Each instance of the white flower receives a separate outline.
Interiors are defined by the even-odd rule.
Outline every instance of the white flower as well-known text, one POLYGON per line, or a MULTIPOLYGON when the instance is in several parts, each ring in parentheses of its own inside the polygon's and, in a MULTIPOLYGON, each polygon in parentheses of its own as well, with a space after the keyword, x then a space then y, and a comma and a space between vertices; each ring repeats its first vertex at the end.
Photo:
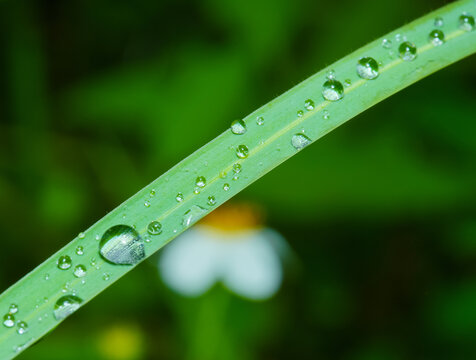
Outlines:
POLYGON ((202 222, 187 231, 165 247, 159 260, 160 273, 164 282, 173 290, 185 296, 195 297, 201 295, 211 288, 215 283, 220 282, 230 290, 244 297, 255 300, 264 300, 274 295, 280 287, 283 275, 283 268, 278 248, 285 243, 281 235, 272 229, 257 226, 257 217, 253 214, 254 210, 248 206, 242 205, 217 209, 202 222))

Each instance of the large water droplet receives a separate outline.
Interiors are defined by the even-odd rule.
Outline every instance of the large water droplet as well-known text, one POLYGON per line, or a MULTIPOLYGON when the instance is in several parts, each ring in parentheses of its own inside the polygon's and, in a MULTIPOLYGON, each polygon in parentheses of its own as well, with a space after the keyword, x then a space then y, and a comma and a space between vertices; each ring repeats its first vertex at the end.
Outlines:
POLYGON ((53 313, 56 320, 60 320, 64 319, 76 311, 81 305, 82 299, 74 295, 67 295, 60 298, 56 303, 54 307, 54 311, 53 313))
POLYGON ((75 267, 73 272, 74 276, 78 278, 86 276, 87 272, 86 267, 84 265, 80 264, 75 267))
POLYGON ((459 18, 459 28, 462 30, 467 31, 471 31, 474 29, 475 25, 475 20, 473 16, 465 13, 466 14, 462 14, 459 18))
POLYGON ((307 99, 304 104, 304 106, 306 109, 306 110, 310 111, 314 109, 315 108, 315 104, 313 100, 309 99, 307 99))
POLYGON ((3 318, 3 325, 8 328, 10 328, 14 326, 15 324, 15 319, 14 315, 10 314, 6 314, 3 318))
POLYGON ((429 41, 435 46, 439 46, 443 44, 444 42, 444 33, 440 30, 434 29, 436 30, 432 30, 429 35, 429 41))
POLYGON ((151 221, 153 222, 150 222, 147 228, 148 233, 152 235, 157 235, 161 233, 162 233, 162 226, 160 222, 156 221, 151 221))
POLYGON ((190 209, 186 211, 183 217, 183 222, 182 220, 183 225, 187 227, 190 226, 200 219, 203 215, 205 211, 205 209, 197 205, 193 205, 190 209))
POLYGON ((125 225, 116 225, 107 230, 102 237, 100 243, 100 253, 102 257, 114 264, 125 264, 132 265, 137 263, 145 257, 145 252, 143 243, 138 233, 132 227, 125 225))
POLYGON ((242 159, 247 158, 249 154, 249 150, 247 146, 245 145, 238 145, 237 150, 236 148, 236 153, 237 157, 238 157, 242 159))
POLYGON ((343 97, 344 93, 344 88, 341 82, 331 79, 326 81, 323 85, 322 94, 325 99, 331 101, 335 101, 339 100, 343 97))
POLYGON ((444 21, 443 18, 439 17, 435 18, 434 22, 434 26, 438 27, 442 27, 444 25, 444 21))
POLYGON ((231 123, 231 127, 230 127, 233 134, 241 135, 245 133, 247 131, 245 122, 242 120, 236 120, 231 123))
POLYGON ((201 188, 205 187, 206 185, 206 181, 205 177, 201 176, 200 176, 198 177, 197 177, 195 182, 196 186, 200 187, 201 188))
POLYGON ((66 270, 70 268, 72 266, 72 262, 71 258, 67 255, 63 256, 61 256, 57 261, 57 267, 62 270, 66 270))
POLYGON ((28 331, 28 327, 27 323, 23 321, 19 321, 17 324, 17 333, 21 335, 27 332, 28 331))
POLYGON ((412 43, 407 41, 400 44, 400 45, 398 49, 400 58, 404 60, 405 61, 410 61, 414 60, 417 56, 417 49, 415 45, 412 43))
POLYGON ((356 69, 359 76, 364 79, 374 79, 378 77, 379 73, 379 66, 376 60, 371 57, 363 57, 358 61, 356 69))
POLYGON ((293 135, 291 142, 294 148, 295 148, 298 150, 300 150, 309 145, 312 141, 310 138, 305 135, 301 133, 300 133, 293 135))

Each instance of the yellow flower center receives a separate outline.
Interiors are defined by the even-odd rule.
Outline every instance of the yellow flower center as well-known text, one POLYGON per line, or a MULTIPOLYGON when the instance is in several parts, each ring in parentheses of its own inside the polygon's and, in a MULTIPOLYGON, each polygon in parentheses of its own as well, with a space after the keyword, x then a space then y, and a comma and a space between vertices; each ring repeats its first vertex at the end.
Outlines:
POLYGON ((201 224, 209 226, 221 231, 230 232, 236 232, 261 228, 263 225, 263 212, 257 205, 246 203, 235 204, 225 204, 215 210, 200 221, 201 224))

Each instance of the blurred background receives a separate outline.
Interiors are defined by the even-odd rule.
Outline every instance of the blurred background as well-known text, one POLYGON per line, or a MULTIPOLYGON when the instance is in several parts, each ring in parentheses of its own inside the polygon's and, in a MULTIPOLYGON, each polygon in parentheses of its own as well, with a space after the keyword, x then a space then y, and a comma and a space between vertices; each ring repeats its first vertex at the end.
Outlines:
MULTIPOLYGON (((257 205, 266 215, 265 225, 285 237, 293 259, 284 264, 284 277, 279 291, 268 301, 250 301, 218 285, 202 296, 190 299, 172 291, 159 277, 156 257, 146 261, 91 302, 17 359, 103 359, 110 360, 165 359, 223 360, 294 359, 394 360, 399 359, 476 359, 476 71, 474 55, 425 79, 353 119, 246 189, 235 199, 257 205), (294 184, 284 191, 281 183, 294 184)), ((393 29, 448 2, 433 0, 370 1, 254 0, 227 1, 143 0, 133 2, 117 0, 25 1, 2 0, 0 6, 0 224, 2 232, 0 259, 0 293, 81 231, 230 125, 230 121, 244 116, 340 57, 393 29), (191 119, 204 125, 184 133, 191 119)))

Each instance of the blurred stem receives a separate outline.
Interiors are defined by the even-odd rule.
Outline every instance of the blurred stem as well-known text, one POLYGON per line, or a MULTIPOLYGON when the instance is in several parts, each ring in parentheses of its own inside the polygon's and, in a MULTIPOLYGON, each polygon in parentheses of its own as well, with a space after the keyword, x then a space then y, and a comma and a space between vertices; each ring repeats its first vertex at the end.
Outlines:
POLYGON ((229 334, 226 327, 227 319, 227 315, 231 298, 231 294, 227 291, 220 288, 211 291, 203 296, 200 301, 194 324, 194 331, 190 332, 191 337, 189 351, 186 358, 188 360, 218 360, 223 359, 223 347, 229 343, 226 339, 229 334))

